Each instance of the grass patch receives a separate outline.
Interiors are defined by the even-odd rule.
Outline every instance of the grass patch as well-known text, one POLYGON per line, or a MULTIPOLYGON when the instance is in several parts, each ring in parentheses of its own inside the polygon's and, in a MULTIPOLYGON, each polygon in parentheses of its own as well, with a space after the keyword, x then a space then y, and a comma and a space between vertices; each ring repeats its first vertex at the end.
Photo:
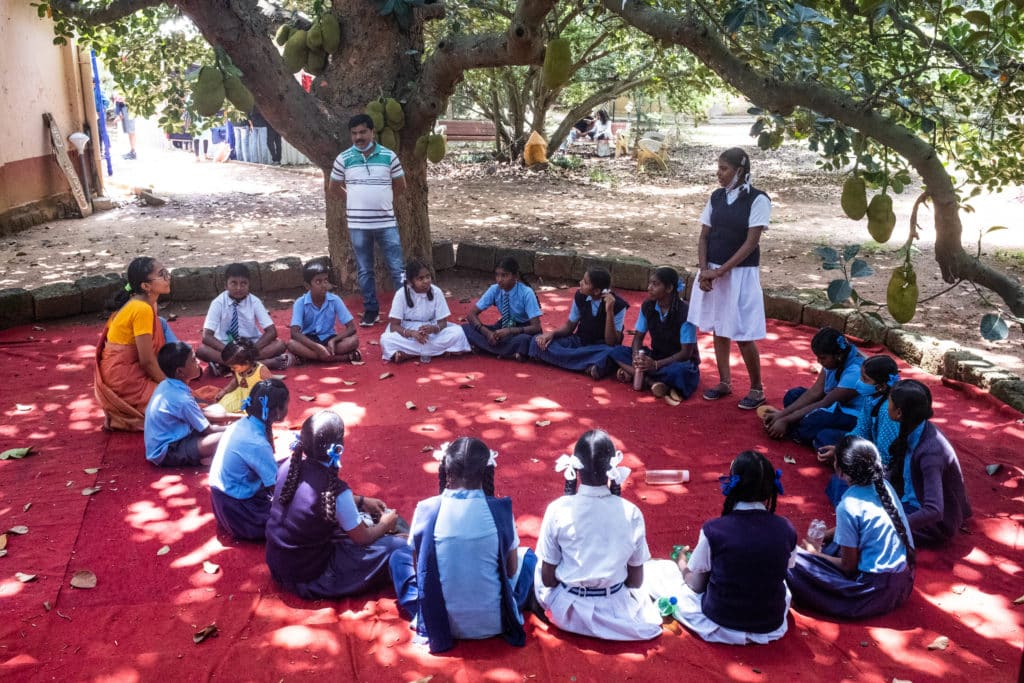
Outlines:
POLYGON ((993 255, 996 260, 1014 267, 1020 268, 1024 268, 1024 251, 1020 250, 1004 249, 997 249, 993 255))

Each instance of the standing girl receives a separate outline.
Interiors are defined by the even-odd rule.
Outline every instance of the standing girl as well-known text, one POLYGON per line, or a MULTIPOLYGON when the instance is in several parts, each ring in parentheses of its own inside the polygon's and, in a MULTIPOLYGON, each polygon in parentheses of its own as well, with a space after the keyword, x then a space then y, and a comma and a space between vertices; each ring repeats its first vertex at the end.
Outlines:
POLYGON ((741 148, 730 148, 721 154, 718 160, 717 178, 721 188, 713 192, 700 217, 702 226, 698 246, 699 268, 698 286, 691 294, 688 320, 702 330, 712 332, 720 383, 704 392, 703 397, 708 400, 717 400, 732 393, 730 348, 732 339, 736 341, 750 379, 750 392, 737 404, 741 409, 752 410, 765 402, 757 341, 766 337, 765 311, 759 277, 759 239, 770 223, 771 201, 764 192, 751 186, 750 158, 741 148))
POLYGON ((519 549, 511 498, 494 498, 494 474, 497 454, 477 438, 462 437, 434 452, 439 461, 439 495, 419 502, 413 517, 409 545, 391 554, 390 565, 399 605, 413 619, 419 636, 428 640, 431 654, 453 648, 455 639, 482 639, 500 635, 512 645, 523 646, 525 641, 520 608, 532 592, 536 556, 528 549, 519 549))
POLYGON ((538 603, 550 612, 551 621, 563 630, 604 639, 625 641, 653 639, 662 633, 660 614, 648 594, 640 591, 644 578, 644 564, 651 556, 646 542, 644 517, 636 506, 620 497, 620 487, 630 470, 618 466, 622 458, 607 433, 594 429, 579 437, 572 456, 562 455, 556 464, 556 471, 565 471, 565 495, 547 506, 540 530, 536 553, 540 561, 535 582, 538 603))
POLYGON ((644 385, 649 387, 655 396, 660 397, 676 392, 676 399, 688 398, 696 389, 699 382, 699 354, 696 344, 696 327, 687 321, 688 305, 678 297, 682 285, 677 271, 668 267, 657 268, 649 280, 647 300, 642 304, 631 348, 615 347, 609 356, 619 367, 617 378, 623 382, 630 382, 637 370, 643 372, 644 385), (643 346, 644 337, 649 332, 651 336, 651 348, 643 346))
POLYGON ((158 384, 167 378, 157 363, 157 353, 166 341, 157 313, 157 298, 170 292, 170 274, 162 263, 151 257, 136 257, 127 268, 127 285, 113 300, 117 310, 107 321, 96 348, 94 379, 95 395, 105 414, 104 430, 143 431, 146 407, 158 384))
POLYGON ((894 490, 885 480, 878 451, 869 441, 848 434, 837 444, 834 470, 850 484, 836 509, 836 527, 825 535, 827 546, 819 551, 807 540, 789 573, 788 583, 796 604, 826 614, 845 619, 859 619, 888 613, 903 603, 913 590, 915 553, 907 521, 894 490))
POLYGON ((272 375, 268 368, 257 360, 259 352, 252 341, 244 338, 228 342, 221 353, 221 362, 230 368, 233 374, 232 380, 214 396, 214 401, 224 408, 227 413, 236 413, 242 411, 242 405, 249 396, 253 386, 258 382, 270 379, 272 375))
POLYGON ((443 293, 437 286, 432 284, 432 275, 428 266, 420 259, 412 259, 405 266, 405 281, 400 291, 395 293, 389 316, 389 326, 380 339, 383 361, 391 360, 398 363, 413 357, 426 360, 444 354, 456 354, 470 352, 470 347, 461 326, 447 324, 450 311, 443 293))
POLYGON ((496 284, 490 286, 467 317, 468 321, 462 327, 469 342, 476 350, 503 358, 512 358, 526 361, 532 337, 541 332, 540 317, 542 313, 536 294, 521 276, 518 262, 513 257, 503 257, 494 270, 496 284), (479 319, 480 313, 495 305, 501 315, 497 324, 485 325, 479 319))
POLYGON ((404 539, 389 535, 395 532, 398 516, 394 510, 388 510, 382 500, 354 494, 347 484, 338 478, 344 446, 344 423, 338 415, 324 410, 307 419, 293 448, 291 458, 280 467, 271 511, 266 530, 266 559, 272 577, 287 591, 306 599, 338 598, 365 590, 385 577, 389 555, 406 543, 404 539))
POLYGON ((529 355, 534 358, 568 370, 584 371, 594 380, 600 380, 608 371, 610 353, 622 343, 625 312, 629 305, 622 298, 610 291, 611 277, 608 271, 594 266, 586 272, 574 297, 567 321, 560 327, 552 331, 535 336, 530 344, 529 355))
POLYGON ((277 465, 274 455, 272 425, 287 416, 289 393, 284 383, 276 378, 257 382, 243 403, 246 417, 229 426, 219 443, 211 465, 209 477, 214 515, 220 527, 237 540, 263 541, 265 535, 265 526, 270 513, 273 487, 277 476, 277 465))
POLYGON ((782 410, 765 412, 765 428, 773 438, 791 437, 794 441, 819 449, 836 443, 840 437, 855 426, 864 401, 858 390, 864 358, 854 345, 843 335, 833 328, 823 326, 812 339, 811 348, 822 368, 811 388, 797 387, 788 390, 784 397, 782 410))
POLYGON ((921 545, 937 545, 952 538, 972 513, 966 494, 962 472, 955 451, 942 432, 929 421, 933 415, 931 394, 927 386, 915 380, 901 380, 892 387, 888 403, 889 417, 899 424, 899 431, 889 447, 891 459, 888 466, 888 477, 899 496, 910 523, 915 542, 921 545))

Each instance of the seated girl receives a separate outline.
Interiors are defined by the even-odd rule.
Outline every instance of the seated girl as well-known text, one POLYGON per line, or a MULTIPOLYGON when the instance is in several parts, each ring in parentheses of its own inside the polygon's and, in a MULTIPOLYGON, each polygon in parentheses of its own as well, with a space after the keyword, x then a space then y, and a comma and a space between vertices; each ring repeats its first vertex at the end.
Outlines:
POLYGON ((322 411, 307 419, 293 448, 292 457, 279 468, 273 503, 266 529, 266 559, 272 578, 287 591, 306 599, 337 598, 363 591, 386 579, 388 558, 396 550, 405 545, 405 539, 393 535, 399 519, 396 511, 387 509, 383 501, 355 494, 346 483, 338 478, 345 432, 344 423, 338 415, 329 411, 322 411))
POLYGON ((245 338, 229 342, 221 352, 221 362, 232 370, 233 376, 232 380, 214 396, 214 402, 218 404, 228 413, 236 413, 242 411, 242 405, 249 396, 253 386, 258 382, 274 377, 268 368, 257 360, 259 352, 253 342, 245 338))
POLYGON ((556 471, 565 471, 565 495, 551 503, 546 509, 539 534, 536 553, 540 562, 535 580, 535 591, 539 604, 550 613, 551 622, 563 630, 594 637, 617 641, 649 640, 661 635, 661 617, 649 594, 640 590, 644 580, 644 565, 651 557, 646 541, 644 517, 636 506, 620 497, 620 487, 630 471, 618 465, 622 457, 607 434, 597 429, 583 434, 577 442, 572 456, 562 455, 556 464, 556 471))
POLYGON ((560 328, 534 336, 529 348, 529 356, 568 370, 585 371, 594 381, 606 376, 610 365, 609 356, 612 350, 622 343, 625 312, 629 305, 620 297, 610 291, 611 277, 607 270, 595 266, 586 272, 574 297, 567 321, 560 328))
POLYGON ((457 354, 470 352, 470 346, 461 326, 449 324, 450 311, 443 292, 433 283, 430 268, 420 259, 412 259, 406 264, 404 285, 394 296, 389 316, 389 326, 380 339, 383 360, 399 363, 410 358, 416 358, 429 362, 430 358, 446 354, 457 354))
POLYGON ((825 534, 826 546, 819 550, 806 540, 787 579, 795 604, 821 613, 845 619, 859 619, 888 613, 903 603, 913 590, 915 553, 907 521, 894 490, 885 480, 878 451, 870 441, 847 434, 837 445, 835 453, 835 471, 850 484, 836 508, 836 526, 825 534))
POLYGON ((763 454, 745 450, 732 463, 729 476, 723 478, 721 489, 725 498, 721 517, 706 522, 701 529, 698 542, 691 556, 679 555, 675 586, 658 586, 653 594, 678 597, 674 617, 706 641, 740 645, 751 643, 765 644, 785 636, 791 596, 785 582, 787 571, 795 561, 797 534, 787 518, 774 515, 778 493, 782 493, 781 471, 775 469, 763 454))
POLYGON ((439 460, 439 495, 419 502, 413 517, 409 545, 396 551, 390 558, 390 567, 399 605, 404 613, 412 617, 419 636, 427 640, 432 654, 452 649, 455 639, 482 639, 500 635, 512 645, 524 646, 525 638, 520 609, 532 592, 536 558, 532 551, 520 548, 510 498, 494 498, 494 474, 496 454, 477 438, 461 437, 451 444, 445 444, 434 454, 439 460))
POLYGON ((788 437, 799 443, 817 448, 835 444, 839 438, 855 426, 863 403, 857 389, 864 357, 842 334, 830 327, 822 327, 812 339, 811 348, 822 368, 811 388, 798 387, 790 389, 784 396, 783 409, 765 412, 764 425, 771 437, 778 439, 788 437))
POLYGON ((526 361, 532 337, 541 332, 540 317, 542 313, 536 294, 521 276, 518 263, 513 257, 506 257, 500 260, 494 271, 496 284, 490 286, 467 317, 467 322, 462 327, 471 346, 478 351, 504 358, 512 358, 526 361), (492 306, 496 307, 500 315, 498 322, 491 325, 483 325, 478 315, 492 306))
POLYGON ((696 328, 687 321, 688 305, 678 297, 683 285, 677 271, 667 266, 655 270, 648 283, 648 298, 642 305, 631 348, 615 347, 609 357, 619 366, 617 377, 621 382, 630 382, 637 370, 643 371, 644 386, 648 386, 656 397, 663 397, 674 392, 673 399, 687 399, 696 389, 699 383, 699 367, 700 359, 696 344, 696 328), (642 345, 646 333, 651 335, 651 348, 642 345))
POLYGON ((888 416, 899 425, 898 433, 889 447, 890 460, 887 471, 888 478, 899 496, 910 523, 915 542, 920 545, 934 545, 943 543, 953 537, 972 513, 967 497, 961 468, 953 448, 942 432, 929 421, 933 415, 931 394, 927 386, 915 380, 901 380, 891 388, 888 404, 888 416))
POLYGON ((270 513, 273 489, 277 476, 277 465, 274 455, 272 425, 287 416, 289 393, 284 383, 276 378, 257 382, 243 404, 247 416, 229 426, 219 443, 211 465, 209 479, 214 515, 220 528, 238 540, 262 541, 265 536, 265 526, 270 513))

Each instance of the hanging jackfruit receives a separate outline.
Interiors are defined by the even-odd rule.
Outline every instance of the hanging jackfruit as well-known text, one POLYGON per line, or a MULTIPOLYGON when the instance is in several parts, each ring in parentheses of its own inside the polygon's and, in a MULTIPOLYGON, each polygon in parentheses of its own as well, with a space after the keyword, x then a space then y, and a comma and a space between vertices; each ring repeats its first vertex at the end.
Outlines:
POLYGON ((916 274, 909 263, 904 263, 895 269, 888 284, 886 301, 890 313, 897 322, 903 324, 912 320, 915 314, 919 296, 919 292, 916 280, 916 274))
POLYGON ((446 141, 443 135, 437 134, 431 134, 428 139, 427 146, 427 159, 433 163, 439 163, 444 157, 446 153, 446 141))
POLYGON ((424 134, 418 138, 415 144, 415 154, 416 158, 421 159, 426 158, 430 134, 424 134))
POLYGON ((306 41, 307 47, 311 50, 318 49, 322 49, 323 41, 323 35, 320 20, 316 20, 312 24, 306 35, 306 41))
POLYGON ((384 104, 377 100, 373 100, 366 105, 365 113, 371 117, 374 125, 374 130, 379 131, 385 127, 384 104))
POLYGON ((223 75, 219 69, 213 66, 205 66, 200 69, 193 93, 194 102, 200 115, 205 116, 213 116, 221 109, 226 96, 223 75))
POLYGON ((866 185, 864 179, 858 176, 852 176, 844 182, 841 198, 841 206, 845 214, 850 218, 854 220, 859 220, 863 218, 867 210, 866 185))
POLYGON ((337 18, 332 14, 327 13, 320 18, 320 25, 322 36, 322 49, 330 54, 336 53, 340 47, 340 26, 337 18))
POLYGON ((398 150, 399 140, 398 136, 392 128, 388 127, 385 127, 379 131, 379 142, 384 147, 391 150, 398 150))
POLYGON ((395 131, 401 130, 404 125, 404 113, 399 102, 393 98, 389 98, 385 101, 384 110, 386 117, 386 122, 388 127, 395 131))
POLYGON ((275 35, 275 43, 279 46, 284 46, 293 31, 293 27, 287 24, 284 24, 280 26, 275 35))
POLYGON ((572 65, 572 59, 569 41, 561 38, 557 38, 550 41, 546 47, 543 68, 544 86, 550 90, 556 89, 568 82, 572 65))
POLYGON ((306 31, 299 29, 292 32, 284 47, 283 55, 286 66, 291 73, 295 73, 301 70, 306 65, 309 51, 306 42, 306 31))
POLYGON ((880 194, 873 197, 867 208, 866 212, 868 219, 868 230, 873 240, 881 244, 887 242, 891 237, 896 221, 896 217, 892 209, 892 198, 886 194, 880 194))
POLYGON ((315 76, 321 75, 326 68, 327 62, 327 54, 319 49, 312 49, 307 51, 307 60, 304 69, 309 73, 315 76))
POLYGON ((226 97, 239 112, 247 115, 252 112, 254 104, 254 99, 252 94, 236 75, 229 75, 223 80, 226 97))

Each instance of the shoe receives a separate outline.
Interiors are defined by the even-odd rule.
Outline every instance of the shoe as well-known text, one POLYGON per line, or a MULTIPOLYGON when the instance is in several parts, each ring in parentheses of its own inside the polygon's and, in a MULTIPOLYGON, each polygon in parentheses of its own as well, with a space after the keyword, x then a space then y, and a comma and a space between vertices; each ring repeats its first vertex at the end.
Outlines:
POLYGON ((730 385, 723 382, 706 390, 703 394, 703 399, 710 401, 714 401, 729 395, 732 393, 730 385))
POLYGON ((766 402, 766 398, 762 389, 751 389, 747 396, 742 399, 738 404, 738 408, 745 410, 754 410, 766 402))
POLYGON ((379 312, 373 311, 364 311, 360 322, 360 326, 365 327, 371 327, 380 321, 380 317, 379 312))
POLYGON ((123 155, 122 154, 122 158, 126 160, 135 160, 137 159, 136 152, 132 151, 123 155))

